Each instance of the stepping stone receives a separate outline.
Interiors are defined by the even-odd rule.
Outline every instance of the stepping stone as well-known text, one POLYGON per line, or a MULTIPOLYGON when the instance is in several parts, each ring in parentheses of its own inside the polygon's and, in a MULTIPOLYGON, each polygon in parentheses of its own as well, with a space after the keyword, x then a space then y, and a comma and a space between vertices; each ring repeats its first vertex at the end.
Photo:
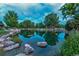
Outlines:
POLYGON ((37 46, 42 47, 40 48, 45 48, 47 46, 47 42, 37 42, 37 46))
POLYGON ((25 44, 24 48, 24 52, 27 56, 28 55, 34 52, 34 50, 29 44, 25 44))

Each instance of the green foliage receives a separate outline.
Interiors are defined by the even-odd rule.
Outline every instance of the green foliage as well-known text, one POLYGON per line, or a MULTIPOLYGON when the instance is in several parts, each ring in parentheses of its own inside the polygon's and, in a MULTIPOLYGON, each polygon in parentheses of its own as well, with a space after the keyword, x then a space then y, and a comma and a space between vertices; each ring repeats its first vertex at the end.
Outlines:
POLYGON ((71 19, 72 20, 68 20, 65 26, 65 29, 69 31, 70 31, 75 28, 75 20, 71 19))
POLYGON ((25 37, 29 37, 34 34, 34 31, 22 30, 20 34, 24 36, 25 37))
POLYGON ((22 22, 21 25, 22 27, 27 28, 33 28, 34 27, 34 23, 29 20, 26 20, 22 22))
POLYGON ((67 16, 72 16, 76 14, 77 11, 78 13, 79 9, 76 7, 79 7, 79 4, 77 3, 67 3, 63 5, 60 9, 60 10, 62 13, 65 19, 67 16))
POLYGON ((51 14, 48 14, 45 18, 44 22, 47 27, 57 27, 58 26, 58 22, 59 16, 58 18, 57 14, 53 13, 49 13, 51 14))
POLYGON ((67 21, 65 28, 70 31, 70 30, 75 29, 79 29, 79 10, 78 6, 79 8, 79 3, 67 3, 61 7, 60 10, 62 13, 64 17, 65 18, 69 17, 68 16, 72 18, 72 21, 70 18, 69 21, 67 21))
POLYGON ((79 19, 70 19, 72 20, 68 20, 65 26, 65 30, 66 29, 69 31, 73 29, 78 30, 79 30, 79 19))
POLYGON ((4 18, 4 22, 5 22, 7 26, 12 27, 18 27, 18 20, 17 22, 18 18, 17 14, 13 11, 9 11, 5 14, 4 18))
POLYGON ((68 56, 79 55, 79 31, 73 31, 69 33, 69 35, 65 40, 61 48, 61 55, 68 56))
POLYGON ((4 29, 0 29, 0 35, 4 35, 6 32, 4 29))
POLYGON ((58 43, 57 37, 57 33, 55 32, 47 32, 44 36, 45 39, 49 46, 50 45, 56 45, 57 41, 58 43))
MULTIPOLYGON (((22 29, 23 28, 27 28, 25 29, 30 28, 34 28, 35 27, 33 22, 32 22, 29 20, 25 20, 24 22, 20 23, 22 29)), ((22 35, 26 37, 29 37, 34 34, 34 31, 24 30, 23 30, 19 33, 22 35)))
POLYGON ((0 48, 0 56, 4 56, 5 52, 4 53, 3 48, 0 48))
POLYGON ((12 39, 11 40, 17 43, 20 43, 21 45, 22 42, 16 34, 15 36, 11 36, 12 39))
POLYGON ((41 22, 39 23, 37 23, 35 27, 38 28, 45 28, 46 26, 41 22))

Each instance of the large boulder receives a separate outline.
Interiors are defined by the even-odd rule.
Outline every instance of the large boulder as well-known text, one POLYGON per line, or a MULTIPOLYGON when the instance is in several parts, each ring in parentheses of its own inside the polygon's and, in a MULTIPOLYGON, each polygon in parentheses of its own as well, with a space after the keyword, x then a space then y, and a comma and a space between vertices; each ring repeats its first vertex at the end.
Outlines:
POLYGON ((18 48, 19 47, 19 43, 17 43, 6 47, 4 47, 4 51, 8 51, 14 49, 14 48, 18 48))
POLYGON ((24 48, 24 52, 27 56, 28 55, 34 52, 34 50, 29 44, 25 44, 24 48))
POLYGON ((4 44, 6 46, 10 46, 15 44, 15 42, 11 41, 5 41, 4 44))
POLYGON ((47 42, 37 42, 37 46, 42 47, 40 48, 45 48, 47 46, 47 42))

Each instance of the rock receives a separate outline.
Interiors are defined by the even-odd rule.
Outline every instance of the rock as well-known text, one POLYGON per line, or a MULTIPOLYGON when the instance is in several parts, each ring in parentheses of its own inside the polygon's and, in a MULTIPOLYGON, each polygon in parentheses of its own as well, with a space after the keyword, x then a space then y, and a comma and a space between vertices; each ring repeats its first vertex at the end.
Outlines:
POLYGON ((0 37, 0 42, 2 42, 6 39, 5 38, 0 37))
POLYGON ((15 44, 4 48, 4 51, 8 51, 14 49, 14 48, 18 48, 19 47, 19 43, 17 43, 15 44))
POLYGON ((11 37, 7 37, 7 40, 11 40, 11 37))
POLYGON ((23 53, 20 53, 15 56, 27 56, 23 53))
POLYGON ((37 42, 37 46, 42 47, 40 48, 45 48, 47 46, 47 42, 37 42))
POLYGON ((12 41, 5 41, 4 44, 6 46, 10 46, 16 44, 12 41))
POLYGON ((28 55, 34 52, 34 50, 29 44, 25 44, 24 48, 24 52, 27 56, 28 55))
POLYGON ((3 48, 4 46, 5 45, 0 43, 0 48, 3 48))

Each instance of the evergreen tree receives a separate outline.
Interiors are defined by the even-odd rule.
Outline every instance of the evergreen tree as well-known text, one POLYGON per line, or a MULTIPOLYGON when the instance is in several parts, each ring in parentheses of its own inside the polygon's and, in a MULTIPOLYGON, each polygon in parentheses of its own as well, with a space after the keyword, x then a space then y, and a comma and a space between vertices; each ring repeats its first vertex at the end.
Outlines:
POLYGON ((5 14, 4 18, 4 22, 5 22, 7 26, 12 27, 18 27, 18 20, 17 22, 18 18, 17 13, 16 13, 13 11, 9 11, 5 14))

